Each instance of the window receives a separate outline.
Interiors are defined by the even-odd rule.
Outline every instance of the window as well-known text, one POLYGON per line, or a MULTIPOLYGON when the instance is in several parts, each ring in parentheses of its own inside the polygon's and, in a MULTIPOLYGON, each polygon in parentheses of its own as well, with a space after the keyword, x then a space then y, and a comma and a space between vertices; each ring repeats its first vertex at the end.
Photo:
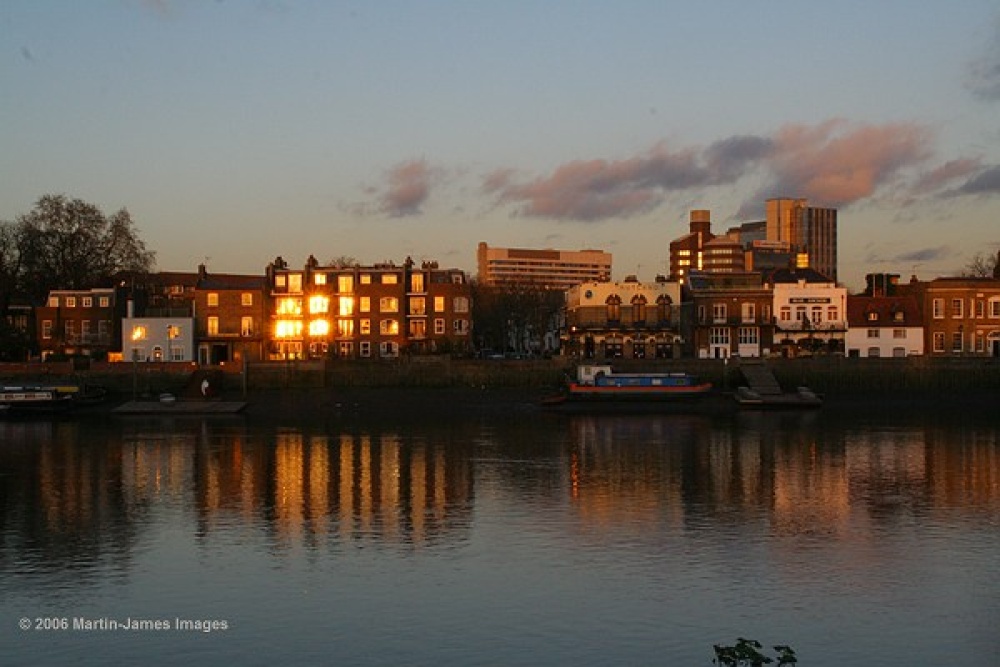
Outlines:
POLYGON ((371 312, 371 297, 367 296, 360 296, 359 299, 359 312, 366 313, 371 312))
POLYGON ((371 356, 371 341, 361 341, 359 344, 359 348, 360 356, 366 358, 371 356))
POLYGON ((353 293, 354 289, 354 279, 353 275, 340 275, 338 278, 338 292, 345 294, 353 293))
POLYGON ((795 319, 799 322, 803 322, 807 321, 807 312, 805 306, 796 306, 796 314, 795 319))
POLYGON ((53 324, 51 320, 44 320, 42 323, 42 335, 43 339, 51 339, 52 335, 52 328, 53 324))
POLYGON ((59 297, 55 296, 50 296, 48 300, 48 307, 59 308, 59 297))
POLYGON ((245 307, 249 307, 253 306, 253 294, 249 292, 245 292, 241 294, 241 305, 245 307))
POLYGON ((399 306, 397 297, 380 297, 379 310, 383 313, 393 313, 398 312, 399 306))
POLYGON ((426 338, 426 320, 420 319, 418 320, 411 320, 408 324, 408 335, 413 338, 426 338))
POLYGON ((87 308, 91 308, 93 305, 93 298, 89 296, 84 296, 86 297, 82 297, 82 307, 87 308))
POLYGON ((453 321, 453 332, 458 335, 465 335, 469 333, 469 321, 464 319, 457 319, 453 321))
POLYGON ((870 339, 879 338, 880 336, 880 330, 878 329, 868 329, 867 332, 867 337, 870 339))
POLYGON ((211 316, 207 318, 207 331, 209 336, 219 336, 219 318, 216 316, 211 316))
POLYGON ((349 338, 354 336, 354 319, 337 319, 337 336, 341 338, 349 338))
POLYGON ((905 318, 904 311, 900 309, 893 312, 893 321, 900 323, 904 322, 905 318))
POLYGON ((361 274, 360 277, 360 284, 367 285, 372 284, 372 276, 369 274, 361 274))
POLYGON ((876 347, 869 347, 867 355, 869 357, 880 357, 880 348, 876 347))
POLYGON ((68 308, 72 308, 76 307, 76 297, 72 296, 67 296, 65 299, 65 306, 68 308))
POLYGON ((275 323, 275 338, 296 338, 301 337, 303 329, 303 322, 300 320, 280 320, 275 323))
POLYGON ((671 318, 671 311, 672 301, 670 297, 665 295, 658 296, 656 303, 657 305, 657 320, 660 322, 668 322, 671 318))
POLYGON ((318 272, 313 274, 314 278, 314 284, 318 286, 325 285, 327 284, 327 274, 322 272, 318 272))
POLYGON ((171 361, 179 362, 180 361, 185 361, 184 347, 181 345, 175 345, 170 347, 170 355, 171 361))
POLYGON ((951 301, 951 318, 963 318, 963 300, 959 298, 953 298, 951 301))
POLYGON ((962 332, 953 332, 952 337, 952 353, 961 353, 963 350, 963 336, 962 332))
POLYGON ((254 331, 253 318, 248 316, 241 317, 241 335, 245 337, 253 336, 254 331))
POLYGON ((818 324, 822 323, 822 314, 823 310, 821 306, 813 306, 811 309, 811 319, 814 324, 818 324))
POLYGON ((426 315, 426 301, 424 297, 411 297, 409 307, 409 315, 426 315))
POLYGON ((161 346, 157 345, 152 348, 152 360, 158 362, 163 360, 163 350, 161 346))
POLYGON ((398 343, 391 341, 385 341, 380 343, 380 356, 388 358, 398 357, 398 343))
POLYGON ((132 329, 131 336, 131 340, 135 341, 140 340, 145 340, 147 337, 147 331, 145 325, 134 325, 132 329))
POLYGON ((281 288, 285 288, 287 284, 287 277, 285 274, 275 275, 275 286, 281 288))
POLYGON ((933 352, 939 353, 943 353, 945 350, 945 334, 942 332, 934 332, 932 336, 932 342, 933 352))
POLYGON ((111 329, 111 322, 108 320, 100 320, 98 323, 98 337, 101 342, 107 342, 109 339, 109 333, 111 329))
POLYGON ((211 292, 207 294, 207 305, 210 307, 218 307, 219 303, 219 296, 217 292, 211 292))
POLYGON ((381 283, 384 285, 391 285, 398 284, 398 276, 393 273, 387 273, 381 275, 381 283))
POLYGON ((703 324, 706 322, 707 314, 707 308, 703 305, 699 305, 697 309, 697 319, 699 324, 703 324))
POLYGON ((985 302, 982 300, 976 300, 975 303, 975 318, 981 319, 985 317, 985 302))
POLYGON ((350 296, 340 296, 339 301, 338 314, 342 317, 348 317, 354 315, 354 297, 350 296))
POLYGON ((716 303, 712 305, 713 317, 713 322, 725 322, 727 317, 727 305, 723 303, 716 303))
POLYGON ((935 319, 943 319, 944 315, 944 300, 939 298, 932 299, 932 317, 935 319))
POLYGON ((286 297, 279 299, 277 303, 276 314, 281 315, 301 315, 302 311, 302 299, 286 297))
POLYGON ((836 306, 829 306, 827 309, 827 322, 835 322, 839 321, 839 314, 838 310, 836 306))
POLYGON ((317 319, 309 322, 308 329, 308 335, 315 337, 324 337, 329 335, 330 331, 330 324, 327 320, 317 319))
POLYGON ((445 312, 445 297, 441 296, 435 296, 433 302, 434 312, 441 313, 445 312))
POLYGON ((730 344, 730 329, 727 327, 713 327, 711 330, 710 343, 714 346, 718 345, 727 346, 730 344))
POLYGON ((645 323, 646 319, 646 313, 647 299, 642 295, 637 295, 631 300, 632 310, 632 318, 634 323, 645 323))
POLYGON ((384 319, 380 321, 380 335, 398 335, 399 331, 399 324, 397 320, 393 319, 384 319))
POLYGON ((980 353, 985 352, 985 334, 981 331, 977 331, 975 334, 975 348, 976 352, 980 353))
POLYGON ((446 321, 442 318, 436 318, 434 321, 434 335, 442 335, 446 333, 446 321))
POLYGON ((612 295, 607 298, 606 303, 606 319, 610 322, 620 322, 620 310, 621 298, 616 295, 612 295))
POLYGON ((424 292, 424 275, 421 273, 414 273, 410 276, 411 280, 410 292, 424 292))
POLYGON ((901 347, 894 347, 892 351, 892 356, 895 358, 902 358, 906 356, 906 352, 905 348, 901 347))
POLYGON ((779 313, 779 319, 783 322, 791 322, 791 310, 789 306, 781 306, 779 313))
POLYGON ((351 358, 353 355, 353 342, 347 341, 341 341, 338 346, 338 356, 345 358, 351 358))
POLYGON ((878 313, 875 311, 870 311, 867 315, 867 320, 870 322, 877 322, 878 320, 878 313))
POLYGON ((73 342, 75 339, 75 320, 69 320, 65 322, 64 330, 65 338, 67 342, 73 342))
POLYGON ((101 296, 103 297, 99 297, 99 307, 104 308, 108 308, 110 305, 110 298, 106 296, 101 296))
POLYGON ((308 303, 309 305, 309 312, 312 314, 318 314, 327 313, 329 310, 329 300, 327 297, 320 295, 314 295, 309 297, 308 303))
POLYGON ((459 296, 454 298, 453 304, 453 308, 454 312, 459 313, 465 313, 469 312, 469 301, 468 297, 463 296, 459 296))
POLYGON ((738 332, 740 345, 755 345, 759 344, 759 329, 756 327, 740 327, 738 332))
POLYGON ((895 328, 897 329, 893 329, 893 339, 906 339, 907 337, 905 329, 895 328))
POLYGON ((359 329, 361 335, 371 335, 371 319, 361 319, 359 323, 359 329))
POLYGON ((1000 318, 1000 298, 991 298, 989 302, 989 308, 988 310, 990 318, 1000 318))
POLYGON ((756 305, 751 302, 749 303, 743 303, 741 306, 742 321, 746 323, 754 322, 756 317, 756 305))
POLYGON ((288 288, 290 292, 302 292, 302 273, 293 273, 288 275, 288 288))

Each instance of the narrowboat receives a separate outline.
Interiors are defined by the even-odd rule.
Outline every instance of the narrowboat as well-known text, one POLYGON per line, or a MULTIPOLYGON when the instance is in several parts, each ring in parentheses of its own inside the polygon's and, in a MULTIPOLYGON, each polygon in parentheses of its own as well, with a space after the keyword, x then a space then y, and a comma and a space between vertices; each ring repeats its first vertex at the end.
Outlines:
POLYGON ((567 400, 655 401, 670 401, 696 398, 708 396, 713 388, 711 383, 702 381, 695 376, 684 372, 660 373, 649 372, 627 373, 614 372, 610 365, 580 365, 577 370, 577 378, 567 385, 567 400))
POLYGON ((93 387, 83 387, 72 385, 0 386, 0 415, 11 415, 25 413, 42 413, 63 412, 80 406, 96 403, 103 399, 107 393, 102 389, 93 387))

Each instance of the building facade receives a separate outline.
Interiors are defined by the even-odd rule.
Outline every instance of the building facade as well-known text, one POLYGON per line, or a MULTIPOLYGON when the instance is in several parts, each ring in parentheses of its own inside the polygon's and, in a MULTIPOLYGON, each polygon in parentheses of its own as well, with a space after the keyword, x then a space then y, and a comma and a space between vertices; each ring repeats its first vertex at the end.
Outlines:
POLYGON ((773 345, 772 292, 764 283, 760 273, 752 272, 717 274, 706 272, 691 273, 688 287, 692 316, 687 324, 688 353, 701 358, 757 357, 769 355, 773 345))
POLYGON ((436 262, 425 262, 418 266, 409 258, 401 265, 386 263, 367 266, 322 266, 311 256, 303 268, 291 268, 280 256, 266 268, 265 282, 270 298, 270 319, 267 358, 276 360, 336 358, 352 359, 395 358, 402 354, 461 353, 471 350, 471 291, 465 272, 457 269, 441 269, 436 262))
POLYGON ((711 230, 711 215, 709 210, 699 209, 689 211, 689 230, 687 234, 676 239, 669 244, 669 278, 681 284, 686 284, 690 273, 694 271, 702 271, 704 267, 704 255, 705 245, 716 237, 711 230))
POLYGON ((164 316, 162 317, 125 317, 122 321, 123 338, 121 360, 136 362, 195 362, 195 322, 193 318, 164 316))
POLYGON ((263 275, 210 274, 202 264, 198 272, 194 290, 193 310, 197 343, 197 362, 203 365, 213 365, 259 361, 263 359, 267 332, 266 324, 269 316, 269 296, 263 275))
POLYGON ((846 354, 850 357, 903 357, 924 354, 924 329, 916 299, 911 296, 858 296, 848 295, 847 300, 848 329, 846 336, 846 354))
POLYGON ((925 282, 912 281, 908 287, 918 296, 925 326, 925 353, 934 356, 1000 356, 1000 278, 947 277, 925 282))
POLYGON ((805 354, 842 354, 845 348, 847 325, 847 291, 824 275, 812 269, 781 269, 766 275, 764 281, 771 284, 773 292, 773 311, 775 315, 775 343, 787 357, 805 354))
POLYGON ((547 289, 564 290, 585 282, 601 282, 610 280, 612 269, 612 254, 598 250, 582 250, 578 251, 490 247, 484 242, 480 242, 477 251, 478 279, 481 285, 492 286, 506 284, 525 284, 547 289))
POLYGON ((766 240, 774 242, 786 242, 797 256, 796 268, 810 268, 836 282, 838 261, 837 250, 837 210, 832 208, 809 207, 806 199, 775 198, 766 200, 766 240))
POLYGON ((681 336, 680 329, 680 311, 681 293, 679 283, 662 278, 652 283, 643 283, 633 279, 619 282, 589 282, 571 287, 566 293, 565 327, 561 340, 563 355, 589 359, 640 358, 672 358, 680 355, 681 336))
POLYGON ((47 359, 54 355, 81 356, 96 358, 106 358, 110 355, 121 350, 121 314, 116 311, 118 303, 115 290, 110 287, 84 290, 54 290, 49 293, 45 306, 37 307, 35 315, 37 329, 36 333, 42 360, 47 359))

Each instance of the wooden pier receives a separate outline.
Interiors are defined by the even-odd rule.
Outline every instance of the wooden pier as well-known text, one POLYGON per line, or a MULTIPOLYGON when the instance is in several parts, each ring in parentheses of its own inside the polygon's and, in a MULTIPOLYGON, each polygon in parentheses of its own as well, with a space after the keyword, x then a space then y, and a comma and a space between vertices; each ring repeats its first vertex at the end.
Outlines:
POLYGON ((172 402, 152 401, 130 401, 118 406, 111 411, 115 414, 122 415, 228 415, 240 413, 248 403, 241 401, 189 400, 177 400, 172 402))

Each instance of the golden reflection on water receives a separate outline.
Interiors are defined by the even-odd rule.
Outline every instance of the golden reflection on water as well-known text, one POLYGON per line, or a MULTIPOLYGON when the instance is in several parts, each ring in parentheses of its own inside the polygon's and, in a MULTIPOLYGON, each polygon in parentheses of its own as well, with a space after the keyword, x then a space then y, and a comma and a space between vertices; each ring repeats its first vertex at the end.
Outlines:
MULTIPOLYGON (((98 531, 104 524, 140 524, 165 506, 193 511, 201 535, 238 523, 251 529, 264 528, 273 541, 289 545, 335 540, 368 540, 412 546, 464 538, 470 528, 477 476, 484 466, 473 442, 480 434, 435 431, 406 433, 394 429, 321 434, 291 429, 264 432, 241 424, 147 429, 130 425, 93 432, 73 423, 1 425, 0 472, 8 473, 5 513, 19 505, 31 531, 61 536, 98 531)), ((491 429, 487 445, 502 458, 547 460, 563 471, 548 483, 547 503, 569 503, 581 523, 593 531, 635 527, 766 520, 774 535, 820 535, 843 539, 867 539, 876 523, 898 516, 932 516, 937 512, 988 510, 995 514, 1000 504, 1000 449, 996 430, 911 426, 885 429, 818 426, 815 416, 742 415, 723 425, 706 417, 676 415, 669 418, 604 418, 588 415, 543 425, 527 443, 524 430, 491 429)), ((529 474, 525 466, 512 465, 499 471, 511 489, 520 488, 519 477, 529 474)))

